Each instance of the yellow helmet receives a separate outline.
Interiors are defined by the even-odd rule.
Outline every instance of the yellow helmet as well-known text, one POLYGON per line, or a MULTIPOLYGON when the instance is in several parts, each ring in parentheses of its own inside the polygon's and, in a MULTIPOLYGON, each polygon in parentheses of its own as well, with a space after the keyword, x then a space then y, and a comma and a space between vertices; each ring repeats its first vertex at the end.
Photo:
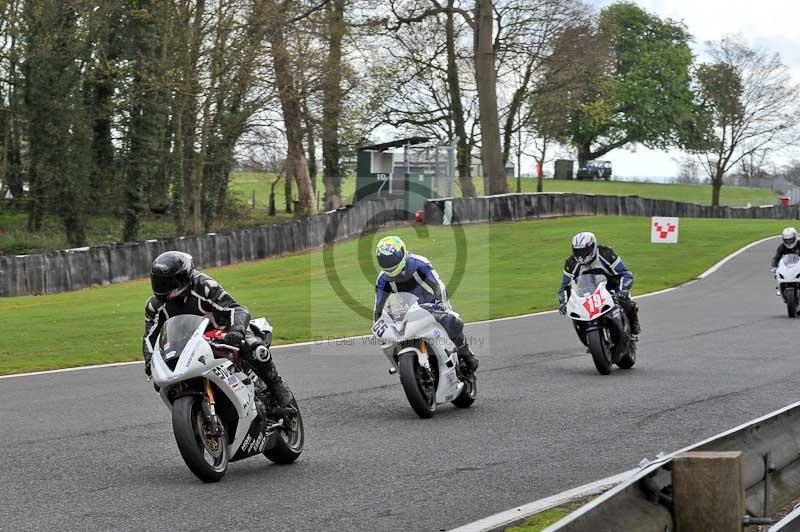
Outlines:
POLYGON ((402 239, 396 236, 389 236, 381 239, 377 244, 376 253, 377 261, 384 272, 391 277, 395 277, 399 275, 406 265, 408 253, 405 244, 402 239))

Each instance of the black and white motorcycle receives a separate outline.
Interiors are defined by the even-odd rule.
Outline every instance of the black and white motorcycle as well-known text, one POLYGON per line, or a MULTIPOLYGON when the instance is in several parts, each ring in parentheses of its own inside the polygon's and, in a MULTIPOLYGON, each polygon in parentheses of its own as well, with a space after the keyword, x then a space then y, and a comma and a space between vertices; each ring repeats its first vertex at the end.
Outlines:
POLYGON ((798 315, 798 307, 800 307, 800 256, 793 254, 787 254, 782 257, 775 272, 775 277, 779 292, 783 299, 787 307, 788 316, 793 318, 798 315))
MULTIPOLYGON (((266 386, 239 356, 239 349, 222 343, 225 332, 216 329, 208 330, 209 319, 194 315, 180 315, 167 320, 158 338, 151 361, 152 379, 166 405, 171 409, 173 429, 179 450, 188 467, 197 477, 206 482, 219 481, 225 474, 228 463, 261 454, 275 463, 287 464, 296 460, 302 452, 304 441, 302 417, 295 399, 288 408, 279 408, 270 395, 266 386)), ((273 330, 265 318, 251 320, 251 327, 262 339, 273 330)))
POLYGON ((407 398, 413 410, 422 418, 430 418, 435 414, 437 405, 449 402, 460 408, 467 408, 476 400, 477 386, 474 374, 468 376, 458 357, 456 347, 434 316, 435 308, 428 304, 419 304, 416 296, 409 293, 397 293, 389 295, 381 316, 374 323, 372 331, 390 362, 389 374, 398 373, 407 398))
POLYGON ((597 370, 600 374, 609 375, 614 364, 623 369, 630 369, 636 363, 636 342, 632 340, 629 321, 624 311, 616 301, 613 294, 606 288, 607 279, 603 274, 587 273, 578 276, 572 283, 569 300, 567 302, 567 315, 572 321, 581 342, 588 347, 597 370))

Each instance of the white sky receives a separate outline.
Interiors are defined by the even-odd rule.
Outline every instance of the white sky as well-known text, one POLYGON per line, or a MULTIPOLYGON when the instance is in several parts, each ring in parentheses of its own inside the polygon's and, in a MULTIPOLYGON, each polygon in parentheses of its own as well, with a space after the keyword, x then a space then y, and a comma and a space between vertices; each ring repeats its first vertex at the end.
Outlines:
MULTIPOLYGON (((752 45, 779 52, 785 65, 790 67, 795 81, 800 83, 800 3, 796 0, 760 0, 756 2, 749 0, 636 0, 637 4, 657 15, 683 21, 694 38, 693 47, 697 56, 702 60, 706 41, 717 40, 727 33, 741 33, 750 40, 752 45)), ((681 155, 679 151, 666 152, 654 151, 638 147, 635 152, 623 149, 614 151, 605 157, 613 162, 615 175, 623 177, 646 176, 673 176, 676 172, 676 164, 672 159, 681 155)), ((599 8, 614 2, 611 0, 595 0, 591 3, 599 8)))

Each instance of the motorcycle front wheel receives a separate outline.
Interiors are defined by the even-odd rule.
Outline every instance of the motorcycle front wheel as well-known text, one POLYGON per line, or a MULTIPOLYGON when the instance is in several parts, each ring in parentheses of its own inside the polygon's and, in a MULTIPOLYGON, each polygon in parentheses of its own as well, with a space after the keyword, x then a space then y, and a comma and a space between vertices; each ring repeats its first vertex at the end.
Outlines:
POLYGON ((407 398, 412 408, 420 418, 431 418, 436 412, 435 385, 431 372, 420 366, 418 360, 417 355, 409 353, 401 356, 399 362, 399 370, 401 383, 404 389, 407 398))
POLYGON ((598 372, 603 375, 609 375, 612 368, 611 358, 602 336, 602 329, 594 329, 586 333, 587 344, 591 353, 593 361, 598 372))
POLYGON ((205 482, 216 482, 222 479, 226 472, 229 460, 226 438, 224 432, 216 436, 210 434, 210 427, 202 408, 202 397, 194 395, 179 397, 173 404, 172 417, 173 430, 179 450, 186 464, 195 476, 205 482))
POLYGON ((787 312, 789 317, 793 318, 797 316, 798 305, 797 288, 789 288, 784 291, 784 294, 787 306, 787 312))

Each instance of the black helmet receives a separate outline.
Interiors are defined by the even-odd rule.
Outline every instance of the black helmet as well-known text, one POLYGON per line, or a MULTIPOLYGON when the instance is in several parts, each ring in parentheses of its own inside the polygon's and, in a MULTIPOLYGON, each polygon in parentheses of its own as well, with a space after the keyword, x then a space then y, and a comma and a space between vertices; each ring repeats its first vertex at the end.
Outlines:
POLYGON ((175 251, 168 251, 160 255, 154 260, 151 271, 151 284, 154 295, 163 296, 169 299, 174 299, 182 295, 189 286, 194 268, 192 256, 186 253, 175 251))

